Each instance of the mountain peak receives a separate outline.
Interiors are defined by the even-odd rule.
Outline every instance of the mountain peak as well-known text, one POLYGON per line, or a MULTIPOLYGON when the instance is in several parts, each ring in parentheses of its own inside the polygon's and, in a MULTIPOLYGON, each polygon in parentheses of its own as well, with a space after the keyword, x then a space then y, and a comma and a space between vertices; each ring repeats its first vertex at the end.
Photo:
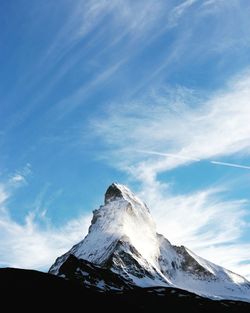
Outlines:
POLYGON ((111 201, 117 198, 121 198, 123 197, 122 190, 123 190, 125 186, 117 184, 118 183, 112 183, 108 188, 105 194, 105 205, 110 201, 111 201))
POLYGON ((77 257, 94 263, 100 265, 106 264, 113 253, 116 246, 122 242, 126 245, 128 244, 132 246, 146 259, 155 264, 159 253, 159 248, 157 238, 156 227, 151 215, 146 205, 131 191, 124 185, 113 183, 108 188, 105 194, 105 198, 104 205, 93 211, 93 216, 88 234, 79 244, 73 247, 73 254, 77 257))
POLYGON ((149 210, 144 202, 139 199, 127 186, 120 184, 116 183, 112 183, 108 188, 106 191, 105 196, 104 202, 105 206, 109 204, 110 202, 123 200, 131 204, 134 208, 134 209, 143 208, 143 212, 145 210, 148 215, 149 211, 149 210))
MULTIPOLYGON (((201 294, 209 297, 235 299, 250 299, 250 283, 242 277, 208 261, 198 256, 186 248, 172 245, 165 237, 156 233, 156 226, 146 205, 124 185, 113 183, 107 188, 104 204, 94 211, 88 234, 83 240, 71 248, 68 252, 57 259, 50 269, 50 273, 60 275, 60 268, 68 259, 72 255, 80 260, 84 260, 104 269, 108 269, 120 275, 132 284, 143 287, 162 286, 173 286, 201 294)), ((84 277, 86 271, 83 263, 79 261, 79 267, 76 271, 76 275, 84 277)))

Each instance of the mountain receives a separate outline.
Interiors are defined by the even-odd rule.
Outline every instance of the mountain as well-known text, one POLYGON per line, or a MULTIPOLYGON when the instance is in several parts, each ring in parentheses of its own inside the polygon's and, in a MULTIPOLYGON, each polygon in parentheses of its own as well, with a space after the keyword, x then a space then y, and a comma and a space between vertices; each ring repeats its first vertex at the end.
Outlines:
MULTIPOLYGON (((3 312, 44 312, 52 311, 59 312, 107 312, 111 313, 122 312, 131 312, 144 313, 161 312, 165 310, 168 312, 181 312, 204 313, 218 312, 223 313, 248 313, 250 310, 250 304, 246 302, 228 300, 216 301, 201 297, 186 291, 168 287, 141 288, 137 287, 125 289, 121 292, 117 291, 98 291, 95 287, 89 286, 89 288, 73 280, 66 279, 50 274, 32 270, 28 270, 8 268, 2 268, 0 271, 0 281, 1 307, 3 312)), ((117 275, 108 270, 99 272, 99 267, 93 267, 91 273, 95 278, 104 276, 108 281, 108 274, 111 274, 111 281, 117 275)), ((74 257, 68 259, 65 270, 74 269, 74 266, 78 266, 78 259, 74 257)))
POLYGON ((100 290, 128 290, 137 287, 149 288, 156 287, 179 288, 206 297, 214 299, 229 299, 250 301, 250 284, 245 278, 222 267, 214 264, 198 256, 186 247, 173 245, 163 236, 157 233, 155 224, 147 206, 126 187, 118 184, 113 184, 106 190, 104 204, 99 209, 94 211, 88 234, 83 240, 71 248, 68 252, 57 259, 50 269, 49 273, 81 282, 85 286, 90 286, 100 290), (118 275, 109 281, 105 280, 106 271, 118 275), (95 273, 90 274, 92 269, 95 273))

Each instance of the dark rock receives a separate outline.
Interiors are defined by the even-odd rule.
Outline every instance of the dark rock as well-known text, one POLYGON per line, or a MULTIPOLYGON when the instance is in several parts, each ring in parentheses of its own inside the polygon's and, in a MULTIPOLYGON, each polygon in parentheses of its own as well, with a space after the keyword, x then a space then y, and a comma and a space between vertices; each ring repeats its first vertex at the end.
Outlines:
MULTIPOLYGON (((141 288, 137 287, 122 291, 111 291, 99 292, 95 288, 83 285, 68 279, 65 279, 49 274, 31 270, 5 268, 0 270, 0 280, 1 308, 3 312, 49 312, 53 310, 56 312, 107 312, 111 313, 116 312, 136 312, 140 313, 163 312, 176 312, 209 313, 213 312, 230 313, 250 313, 250 304, 245 302, 235 301, 214 301, 180 289, 156 287, 154 288, 141 288)), ((79 265, 77 260, 70 258, 67 267, 67 271, 74 273, 74 268, 79 265)), ((99 270, 91 264, 86 264, 88 269, 94 268, 95 270, 99 270)), ((66 270, 65 267, 62 272, 66 270)))
POLYGON ((94 289, 101 291, 106 290, 113 290, 111 289, 119 290, 130 289, 132 287, 129 282, 117 274, 114 273, 108 269, 103 268, 85 260, 76 258, 74 255, 70 254, 66 261, 62 265, 59 270, 59 276, 60 276, 73 281, 76 281, 85 286, 90 286, 94 289))
POLYGON ((105 205, 110 201, 114 200, 116 198, 122 198, 122 193, 120 189, 116 186, 117 185, 113 183, 113 184, 109 186, 105 194, 105 205))

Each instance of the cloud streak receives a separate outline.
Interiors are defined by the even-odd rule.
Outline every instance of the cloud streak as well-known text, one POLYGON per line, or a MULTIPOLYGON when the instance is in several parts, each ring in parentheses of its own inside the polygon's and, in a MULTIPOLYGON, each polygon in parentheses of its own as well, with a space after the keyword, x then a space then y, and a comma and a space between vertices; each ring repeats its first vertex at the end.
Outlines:
POLYGON ((250 166, 240 165, 241 164, 230 163, 218 161, 210 161, 212 164, 225 166, 238 168, 247 169, 249 170, 250 168, 250 166))
POLYGON ((186 11, 190 8, 197 2, 200 0, 187 0, 185 1, 184 1, 180 4, 173 8, 172 12, 170 13, 169 22, 169 26, 173 26, 172 27, 177 25, 179 20, 186 11))
POLYGON ((187 194, 174 195, 168 185, 159 182, 153 186, 143 186, 140 193, 141 196, 150 207, 157 222, 159 232, 163 233, 171 241, 176 244, 184 244, 195 249, 204 249, 212 245, 216 246, 233 242, 242 234, 245 223, 244 218, 247 214, 248 200, 225 200, 223 196, 227 190, 220 187, 202 190, 187 194))
POLYGON ((198 99, 193 92, 182 88, 148 95, 134 102, 122 104, 117 109, 117 104, 108 109, 105 119, 93 123, 93 132, 105 142, 114 147, 112 162, 116 162, 118 167, 134 173, 136 177, 142 180, 148 179, 153 175, 184 165, 197 160, 203 160, 219 158, 237 154, 250 155, 250 125, 248 119, 250 112, 249 98, 250 94, 250 74, 246 73, 234 79, 225 87, 224 91, 219 91, 205 99, 198 99), (146 158, 141 154, 132 152, 136 151, 168 151, 168 155, 185 156, 188 158, 157 158, 157 155, 146 158), (188 156, 195 156, 190 158, 188 156))
POLYGON ((185 160, 193 161, 198 162, 201 160, 193 157, 181 155, 176 154, 164 153, 153 151, 139 150, 135 151, 138 152, 154 155, 164 156, 174 158, 185 160))
POLYGON ((70 220, 66 224, 59 227, 52 226, 52 223, 45 216, 46 212, 31 211, 27 214, 23 223, 17 222, 11 217, 6 203, 13 195, 8 184, 2 184, 0 187, 0 235, 1 239, 0 252, 0 266, 2 267, 6 266, 44 270, 48 270, 49 266, 53 263, 58 256, 66 252, 74 244, 82 239, 87 232, 90 221, 90 215, 86 214, 70 220))
MULTIPOLYGON (((162 156, 167 157, 179 159, 196 162, 200 162, 202 160, 193 157, 176 154, 164 153, 155 151, 137 150, 135 152, 145 153, 146 154, 162 156)), ((246 169, 250 169, 250 166, 243 165, 232 163, 225 162, 219 161, 207 161, 210 162, 212 164, 238 168, 246 169)))

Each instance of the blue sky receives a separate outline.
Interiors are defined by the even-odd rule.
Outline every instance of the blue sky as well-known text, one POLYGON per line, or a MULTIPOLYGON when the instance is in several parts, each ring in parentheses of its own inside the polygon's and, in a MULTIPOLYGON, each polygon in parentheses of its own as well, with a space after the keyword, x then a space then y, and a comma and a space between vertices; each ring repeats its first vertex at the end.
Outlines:
POLYGON ((175 244, 184 244, 200 255, 224 266, 250 277, 250 195, 249 190, 250 170, 250 3, 246 0, 190 0, 172 1, 150 0, 124 1, 86 0, 34 1, 22 0, 8 1, 2 0, 0 13, 0 58, 1 62, 0 83, 0 266, 14 266, 46 270, 56 257, 69 248, 86 234, 92 210, 102 204, 104 191, 114 181, 127 185, 147 202, 161 232, 175 244))

